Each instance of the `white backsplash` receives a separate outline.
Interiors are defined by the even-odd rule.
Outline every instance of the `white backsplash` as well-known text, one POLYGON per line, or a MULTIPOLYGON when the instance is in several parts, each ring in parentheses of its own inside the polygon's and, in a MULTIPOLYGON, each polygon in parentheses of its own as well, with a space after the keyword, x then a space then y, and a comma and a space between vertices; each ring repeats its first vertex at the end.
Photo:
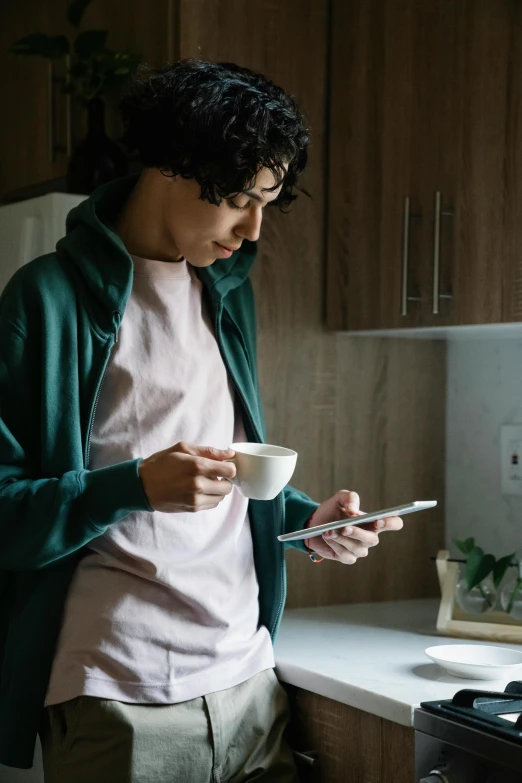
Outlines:
POLYGON ((452 540, 474 536, 477 544, 497 557, 516 551, 522 558, 522 496, 503 496, 501 492, 500 447, 500 429, 503 424, 522 424, 522 338, 481 338, 448 340, 446 452, 446 544, 453 556, 459 553, 452 540))

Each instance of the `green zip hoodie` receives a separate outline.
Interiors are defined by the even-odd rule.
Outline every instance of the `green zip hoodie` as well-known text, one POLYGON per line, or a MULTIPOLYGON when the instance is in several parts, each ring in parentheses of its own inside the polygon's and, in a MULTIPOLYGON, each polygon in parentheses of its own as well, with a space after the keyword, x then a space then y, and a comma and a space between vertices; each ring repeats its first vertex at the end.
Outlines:
MULTIPOLYGON (((32 767, 35 743, 68 586, 76 566, 88 543, 135 510, 151 511, 138 476, 139 459, 96 470, 88 470, 89 442, 98 390, 132 289, 132 261, 112 225, 137 178, 127 178, 105 185, 68 214, 67 233, 54 252, 25 265, 11 279, 0 298, 0 763, 21 768, 32 767)), ((241 250, 207 268, 197 270, 214 324, 221 354, 242 403, 246 431, 249 441, 264 442, 265 433, 256 366, 256 335, 253 293, 248 274, 256 254, 256 244, 245 241, 241 250)), ((274 501, 249 501, 256 573, 259 581, 260 620, 275 638, 280 623, 286 589, 283 545, 277 541, 277 534, 302 528, 317 505, 302 493, 288 486, 274 501)))

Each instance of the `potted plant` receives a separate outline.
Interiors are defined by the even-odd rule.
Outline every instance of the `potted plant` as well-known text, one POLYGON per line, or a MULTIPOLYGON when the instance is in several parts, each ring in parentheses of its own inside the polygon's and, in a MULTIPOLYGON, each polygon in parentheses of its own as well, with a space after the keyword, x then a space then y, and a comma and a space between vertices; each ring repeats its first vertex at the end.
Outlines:
MULTIPOLYGON (((483 549, 475 544, 475 538, 471 537, 463 541, 454 539, 454 543, 466 557, 464 568, 460 570, 456 591, 456 601, 464 611, 472 613, 483 613, 491 610, 495 604, 497 593, 509 567, 514 565, 515 552, 497 560, 494 555, 485 553, 483 549)), ((510 597, 512 592, 514 602, 520 590, 521 580, 519 585, 514 583, 509 597, 503 603, 504 611, 510 603, 510 597)))
MULTIPOLYGON (((107 47, 108 30, 86 30, 78 33, 73 42, 65 35, 48 35, 40 33, 33 33, 13 43, 9 51, 17 54, 39 56, 53 60, 66 59, 66 77, 62 91, 68 93, 84 107, 87 113, 87 136, 76 147, 69 161, 67 173, 67 188, 69 192, 89 194, 100 184, 127 173, 128 163, 126 155, 117 143, 109 138, 105 132, 104 112, 105 106, 102 96, 120 86, 130 77, 140 61, 138 54, 127 52, 115 52, 107 47)), ((67 20, 76 30, 80 26, 85 10, 92 0, 72 0, 68 7, 67 20)))

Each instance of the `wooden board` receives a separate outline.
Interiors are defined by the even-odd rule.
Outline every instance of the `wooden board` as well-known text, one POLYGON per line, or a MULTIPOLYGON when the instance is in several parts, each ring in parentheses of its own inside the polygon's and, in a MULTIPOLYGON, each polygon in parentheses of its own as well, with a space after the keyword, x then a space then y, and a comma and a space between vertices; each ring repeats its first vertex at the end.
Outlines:
POLYGON ((437 568, 441 593, 441 602, 437 622, 437 631, 443 635, 460 638, 469 638, 510 643, 522 644, 522 623, 515 621, 503 612, 489 612, 483 615, 473 615, 465 613, 457 605, 455 599, 458 575, 458 564, 454 562, 449 562, 449 551, 441 550, 437 557, 437 568))

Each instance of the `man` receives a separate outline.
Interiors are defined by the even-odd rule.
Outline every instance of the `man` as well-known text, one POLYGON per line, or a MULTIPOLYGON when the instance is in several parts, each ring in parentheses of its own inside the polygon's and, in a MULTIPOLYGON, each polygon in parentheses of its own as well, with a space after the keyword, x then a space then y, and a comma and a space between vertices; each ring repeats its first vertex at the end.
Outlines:
MULTIPOLYGON (((228 480, 235 474, 230 443, 265 439, 257 379, 254 305, 249 275, 266 205, 288 206, 306 162, 308 131, 294 100, 262 76, 230 64, 183 61, 155 72, 142 71, 121 106, 128 145, 137 149, 145 169, 139 177, 110 182, 68 215, 67 235, 52 252, 17 271, 0 299, 0 432, 1 632, 0 763, 30 767, 37 730, 41 734, 47 783, 259 781, 297 781, 292 755, 282 736, 288 720, 288 703, 274 673, 273 645, 285 598, 284 555, 276 535, 316 524, 360 513, 358 494, 343 490, 319 505, 289 486, 273 501, 247 501, 228 480)), ((308 542, 318 556, 352 564, 378 542, 377 526, 350 528, 308 542)), ((400 518, 381 520, 382 529, 400 529, 400 518)))

